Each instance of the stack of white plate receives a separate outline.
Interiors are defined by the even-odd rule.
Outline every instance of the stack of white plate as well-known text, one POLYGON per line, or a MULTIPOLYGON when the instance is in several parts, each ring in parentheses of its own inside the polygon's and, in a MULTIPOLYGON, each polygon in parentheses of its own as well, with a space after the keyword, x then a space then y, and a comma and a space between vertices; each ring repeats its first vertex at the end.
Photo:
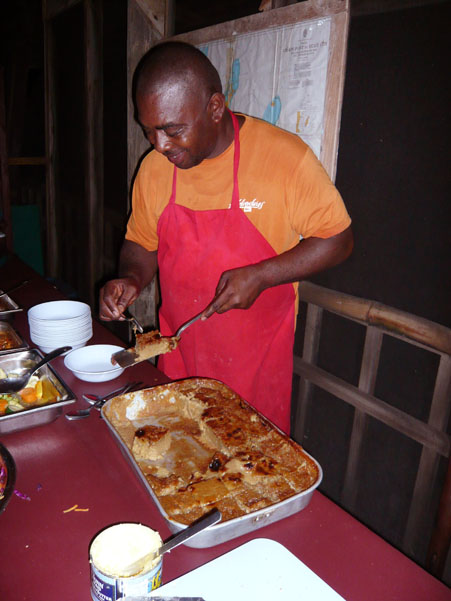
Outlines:
POLYGON ((33 307, 28 311, 28 319, 31 339, 45 354, 59 347, 70 346, 74 349, 83 347, 92 336, 92 320, 90 306, 83 302, 66 300, 42 303, 33 307))

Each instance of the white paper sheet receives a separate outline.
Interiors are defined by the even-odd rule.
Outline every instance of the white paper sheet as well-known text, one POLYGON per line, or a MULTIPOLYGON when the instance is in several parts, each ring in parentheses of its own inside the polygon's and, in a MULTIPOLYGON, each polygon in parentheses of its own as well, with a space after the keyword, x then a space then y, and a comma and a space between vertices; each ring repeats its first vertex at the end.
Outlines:
MULTIPOLYGON (((152 596, 174 595, 179 596, 201 596, 207 601, 344 601, 344 599, 282 545, 270 539, 257 538, 167 584, 153 592, 152 596)), ((164 561, 163 563, 163 580, 164 578, 164 561)), ((165 561, 171 561, 169 556, 165 561)))

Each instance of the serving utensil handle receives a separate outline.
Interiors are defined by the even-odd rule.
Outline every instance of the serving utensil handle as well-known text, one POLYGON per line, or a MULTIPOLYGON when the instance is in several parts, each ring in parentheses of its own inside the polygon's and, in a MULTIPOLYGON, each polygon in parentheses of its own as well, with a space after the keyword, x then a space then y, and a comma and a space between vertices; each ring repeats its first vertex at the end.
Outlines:
POLYGON ((161 546, 158 553, 161 555, 166 552, 183 543, 203 530, 221 520, 222 516, 221 512, 217 509, 216 508, 177 534, 161 546))

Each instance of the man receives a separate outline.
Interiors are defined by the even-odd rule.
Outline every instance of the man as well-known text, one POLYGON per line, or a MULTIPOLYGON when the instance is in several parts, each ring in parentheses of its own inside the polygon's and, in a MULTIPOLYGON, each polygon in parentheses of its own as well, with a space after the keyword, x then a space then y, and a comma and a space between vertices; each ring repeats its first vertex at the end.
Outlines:
POLYGON ((135 79, 135 100, 138 119, 153 149, 142 162, 133 188, 133 207, 120 257, 119 278, 106 284, 100 295, 100 317, 106 320, 122 319, 124 310, 133 302, 158 271, 161 291, 160 330, 163 335, 172 335, 179 326, 202 311, 203 317, 184 332, 177 350, 160 357, 158 367, 173 379, 195 376, 216 378, 223 381, 285 431, 289 433, 293 348, 296 305, 296 282, 343 261, 351 252, 353 243, 349 217, 339 194, 309 148, 296 136, 257 119, 231 113, 226 107, 217 71, 203 53, 192 46, 179 42, 166 42, 153 47, 141 61, 135 79))

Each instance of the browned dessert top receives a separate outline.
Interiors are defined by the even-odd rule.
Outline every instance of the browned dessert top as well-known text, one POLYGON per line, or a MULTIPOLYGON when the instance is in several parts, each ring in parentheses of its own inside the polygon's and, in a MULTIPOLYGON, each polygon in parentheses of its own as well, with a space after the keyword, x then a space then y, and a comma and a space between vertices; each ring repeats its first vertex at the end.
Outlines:
POLYGON ((112 400, 106 411, 106 416, 130 450, 170 519, 185 524, 190 523, 215 506, 223 513, 223 520, 233 519, 284 500, 305 490, 315 484, 318 478, 318 466, 299 445, 277 429, 228 387, 218 381, 202 378, 195 378, 124 395, 112 400))

